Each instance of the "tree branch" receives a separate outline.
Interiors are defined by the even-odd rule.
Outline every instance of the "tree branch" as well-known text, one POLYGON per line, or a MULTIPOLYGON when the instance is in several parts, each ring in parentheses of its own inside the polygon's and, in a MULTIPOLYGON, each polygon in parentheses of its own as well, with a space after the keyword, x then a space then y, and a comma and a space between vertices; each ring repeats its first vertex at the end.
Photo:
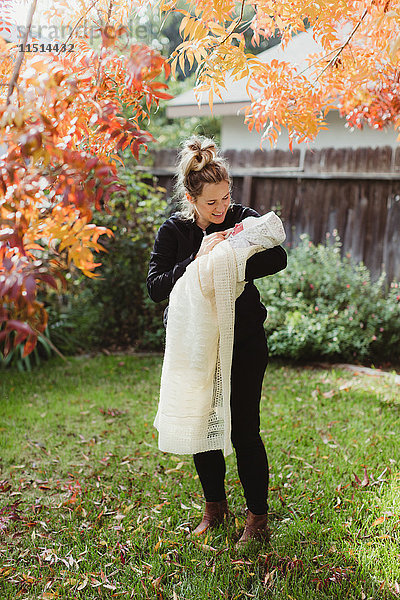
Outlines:
POLYGON ((353 29, 349 36, 344 44, 343 43, 332 58, 313 82, 312 87, 331 65, 332 66, 343 51, 346 46, 348 45, 367 14, 368 11, 366 7, 359 21, 353 29))
POLYGON ((110 21, 112 11, 113 1, 114 0, 110 0, 109 8, 107 18, 107 22, 106 26, 108 26, 110 21))
MULTIPOLYGON (((241 10, 238 21, 236 25, 236 27, 240 24, 243 18, 245 0, 242 0, 241 9, 241 10)), ((233 31, 227 35, 222 41, 219 45, 221 45, 232 35, 233 31)))
MULTIPOLYGON (((100 73, 102 58, 102 52, 104 45, 104 38, 102 35, 102 44, 100 50, 97 70, 95 87, 96 87, 94 98, 96 99, 97 97, 98 87, 100 80, 100 73)), ((113 0, 110 0, 109 5, 106 24, 104 28, 104 35, 107 35, 107 28, 108 28, 111 16, 113 4, 113 0)))
POLYGON ((58 349, 48 337, 42 332, 41 332, 31 325, 32 330, 40 337, 41 336, 49 345, 56 354, 66 362, 69 362, 66 358, 58 349))
MULTIPOLYGON (((6 105, 10 104, 13 91, 16 86, 24 56, 25 54, 23 49, 19 54, 13 72, 8 88, 7 94, 6 105)), ((37 0, 33 0, 28 14, 25 34, 22 43, 22 48, 24 49, 29 35, 35 10, 36 10, 37 0)))
POLYGON ((332 50, 303 69, 296 75, 299 76, 301 75, 316 65, 320 62, 326 59, 330 56, 335 52, 337 52, 337 49, 333 49, 335 50, 332 50))
MULTIPOLYGON (((96 5, 99 0, 95 0, 92 4, 76 23, 65 42, 62 43, 66 45, 79 25, 81 21, 85 18, 92 8, 96 5)), ((61 46, 60 49, 57 53, 57 57, 61 50, 61 46)))

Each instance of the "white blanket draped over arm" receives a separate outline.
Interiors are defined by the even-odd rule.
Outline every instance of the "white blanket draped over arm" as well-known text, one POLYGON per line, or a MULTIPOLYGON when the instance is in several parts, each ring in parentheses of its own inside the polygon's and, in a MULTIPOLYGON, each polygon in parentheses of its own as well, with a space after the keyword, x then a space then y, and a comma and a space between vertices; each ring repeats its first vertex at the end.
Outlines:
POLYGON ((162 369, 159 404, 154 424, 159 433, 158 445, 160 450, 177 454, 193 454, 210 450, 223 449, 225 456, 231 453, 230 380, 233 346, 235 315, 235 301, 244 289, 246 262, 254 253, 279 245, 285 240, 285 232, 281 221, 275 213, 270 212, 261 217, 249 217, 243 220, 243 229, 232 244, 227 239, 217 244, 211 252, 198 258, 188 265, 184 274, 176 283, 170 295, 164 359, 162 369), (247 246, 239 248, 239 235, 247 246))

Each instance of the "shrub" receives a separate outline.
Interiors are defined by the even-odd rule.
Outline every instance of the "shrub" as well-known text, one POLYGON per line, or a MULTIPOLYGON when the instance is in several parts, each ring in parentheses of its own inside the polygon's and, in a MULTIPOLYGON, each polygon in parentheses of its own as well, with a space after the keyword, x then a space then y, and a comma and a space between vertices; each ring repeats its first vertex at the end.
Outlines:
POLYGON ((107 251, 99 256, 100 267, 96 278, 88 279, 76 274, 69 282, 67 293, 60 297, 54 294, 46 298, 49 308, 49 329, 51 341, 62 351, 68 354, 81 350, 111 349, 132 346, 136 349, 160 349, 165 334, 162 324, 162 306, 156 305, 149 300, 145 284, 150 254, 158 228, 165 217, 166 203, 162 198, 164 189, 156 186, 152 176, 127 170, 120 176, 128 191, 112 198, 109 204, 112 213, 95 213, 94 221, 111 229, 116 236, 102 242, 107 251))
POLYGON ((369 271, 364 264, 354 264, 349 255, 341 257, 341 244, 338 235, 328 236, 325 244, 315 245, 303 234, 299 245, 289 251, 288 265, 285 270, 271 277, 263 278, 257 282, 263 303, 267 306, 269 313, 266 325, 271 355, 295 359, 308 360, 322 359, 356 361, 388 361, 395 362, 400 360, 400 284, 392 283, 388 289, 384 273, 377 282, 372 282, 369 271))
MULTIPOLYGON (((42 363, 43 359, 47 359, 51 357, 53 352, 51 344, 47 338, 48 332, 47 327, 44 335, 39 335, 37 344, 31 353, 26 356, 23 355, 24 351, 24 345, 20 344, 16 346, 12 345, 10 350, 5 358, 4 357, 3 347, 0 346, 0 369, 15 368, 20 372, 27 371, 31 371, 33 367, 37 367, 42 363)), ((15 334, 11 336, 14 343, 15 334)))

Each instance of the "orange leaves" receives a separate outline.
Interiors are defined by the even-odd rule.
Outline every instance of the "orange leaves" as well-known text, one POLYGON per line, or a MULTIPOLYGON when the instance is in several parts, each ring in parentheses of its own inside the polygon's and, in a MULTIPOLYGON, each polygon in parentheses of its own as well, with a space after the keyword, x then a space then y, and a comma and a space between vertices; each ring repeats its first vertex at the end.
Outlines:
POLYGON ((120 37, 128 32, 127 28, 122 26, 118 27, 113 26, 106 23, 105 27, 100 29, 102 41, 102 45, 106 48, 114 46, 119 37, 120 37))
POLYGON ((0 305, 0 325, 5 325, 0 332, 0 342, 4 343, 3 350, 5 357, 9 352, 13 344, 15 346, 25 341, 24 356, 30 353, 36 344, 38 334, 45 330, 47 323, 47 314, 42 304, 36 301, 36 279, 48 276, 51 284, 55 284, 54 278, 47 275, 41 261, 36 260, 32 262, 26 257, 20 258, 15 250, 8 250, 4 245, 0 247, 0 263, 1 267, 0 286, 0 297, 3 301, 0 305))
MULTIPOLYGON (((204 80, 213 79, 223 63, 225 71, 230 68, 228 63, 233 60, 236 49, 240 49, 243 57, 244 43, 243 35, 234 31, 240 23, 240 18, 233 19, 233 10, 235 3, 221 3, 216 1, 208 3, 200 1, 196 6, 194 17, 186 11, 178 11, 184 13, 179 30, 183 41, 175 50, 170 58, 173 77, 178 64, 183 72, 185 72, 185 60, 187 60, 191 69, 195 61, 202 67, 200 77, 197 83, 197 88, 204 80), (226 18, 229 19, 227 25, 221 17, 222 13, 226 14, 226 18)), ((212 94, 210 94, 210 103, 212 100, 212 94)))
MULTIPOLYGON (((105 137, 104 144, 114 151, 129 147, 133 155, 138 159, 139 153, 140 146, 147 148, 147 142, 154 140, 150 133, 139 129, 136 123, 122 117, 116 115, 117 111, 117 107, 110 103, 102 103, 99 113, 93 118, 92 116, 93 124, 97 127, 94 131, 94 137, 98 139, 105 137)), ((96 199, 96 207, 100 205, 97 197, 96 199)), ((97 174, 105 173, 105 171, 98 171, 97 174)), ((156 93, 159 93, 156 89, 156 93)))
POLYGON ((160 8, 160 12, 166 12, 174 10, 176 6, 177 2, 177 0, 160 0, 159 4, 160 8))
MULTIPOLYGON (((96 276, 91 271, 101 263, 94 262, 93 253, 104 249, 98 240, 101 235, 112 235, 111 230, 88 223, 86 217, 80 217, 78 212, 74 207, 56 205, 44 219, 33 221, 31 226, 22 238, 19 246, 8 249, 4 245, 0 247, 0 296, 2 303, 0 307, 0 325, 5 324, 0 334, 0 341, 4 343, 4 354, 8 354, 12 343, 16 346, 25 340, 24 355, 32 351, 36 344, 38 334, 44 331, 47 323, 47 313, 42 304, 36 301, 37 289, 41 283, 57 288, 56 277, 61 279, 60 258, 65 254, 67 267, 73 262, 84 274, 90 277, 96 276), (38 239, 42 237, 46 239, 47 250, 39 244, 27 242, 26 246, 21 245, 31 237, 38 239), (45 254, 60 257, 57 261, 47 259, 45 254), (25 256, 19 257, 21 248, 27 251, 25 256), (11 332, 16 332, 15 337, 11 336, 11 332), (37 259, 37 255, 42 256, 42 260, 37 259)), ((9 244, 13 244, 12 238, 9 244)))
POLYGON ((126 60, 126 66, 127 76, 125 84, 127 92, 134 93, 137 95, 135 107, 136 106, 141 118, 149 116, 140 109, 139 102, 143 97, 146 101, 146 105, 148 112, 153 103, 158 106, 159 99, 169 99, 173 96, 159 90, 168 88, 167 84, 156 80, 163 72, 166 78, 169 76, 171 67, 159 53, 145 46, 137 45, 131 45, 129 57, 126 60))
POLYGON ((146 80, 150 81, 160 75, 164 69, 166 77, 169 73, 169 67, 161 55, 154 50, 142 45, 135 44, 131 46, 129 55, 126 61, 126 68, 129 76, 128 83, 128 88, 134 84, 139 91, 143 81, 146 80))
POLYGON ((183 17, 179 29, 179 33, 181 34, 183 41, 187 38, 194 38, 197 40, 201 40, 205 38, 207 34, 207 30, 200 20, 199 20, 188 15, 183 17))
POLYGON ((97 241, 100 235, 106 234, 109 237, 113 235, 109 229, 92 224, 88 224, 86 218, 79 218, 75 212, 69 208, 64 208, 58 207, 49 219, 46 231, 48 237, 51 243, 56 244, 58 254, 66 251, 68 267, 73 262, 77 268, 81 270, 86 276, 91 277, 99 276, 91 272, 102 263, 94 262, 93 251, 98 252, 105 248, 97 241))
MULTIPOLYGON (((223 2, 219 0, 198 0, 188 6, 192 10, 178 11, 173 4, 162 3, 164 12, 175 10, 184 14, 179 28, 183 40, 171 56, 172 74, 178 65, 185 71, 186 60, 191 68, 195 61, 198 66, 195 93, 208 92, 208 102, 212 109, 214 94, 221 94, 227 74, 233 79, 248 78, 247 87, 251 104, 246 111, 246 121, 250 129, 254 128, 275 143, 283 126, 288 129, 290 146, 295 142, 310 141, 326 126, 324 117, 330 109, 339 107, 352 126, 368 125, 379 129, 389 122, 400 128, 399 82, 395 81, 400 57, 400 14, 398 0, 378 0, 371 2, 364 0, 321 0, 317 3, 300 0, 289 2, 267 0, 240 2, 223 2), (253 31, 252 43, 257 44, 279 31, 283 50, 287 47, 293 36, 305 30, 304 19, 314 28, 306 33, 319 43, 322 52, 310 58, 311 66, 302 70, 296 63, 296 55, 283 68, 283 61, 276 61, 262 67, 246 54, 244 40, 241 32, 246 26, 253 31), (242 9, 245 4, 247 12, 244 23, 242 9)), ((306 57, 298 56, 301 62, 306 57)))
POLYGON ((235 10, 237 3, 235 0, 203 0, 199 2, 196 2, 195 11, 197 17, 201 16, 204 21, 215 20, 222 22, 231 20, 235 10))
POLYGON ((252 84, 249 88, 252 98, 251 105, 245 109, 245 121, 251 129, 255 128, 258 132, 262 133, 262 140, 268 138, 272 146, 277 140, 283 125, 288 131, 290 148, 295 140, 299 142, 314 138, 320 130, 324 127, 323 110, 326 106, 326 101, 324 97, 319 97, 311 87, 309 81, 303 76, 299 76, 296 70, 289 63, 272 61, 270 68, 260 68, 252 72, 252 84))
MULTIPOLYGON (((101 264, 93 255, 104 250, 98 239, 103 235, 113 235, 110 230, 90 223, 93 207, 99 210, 106 209, 110 195, 123 189, 118 179, 115 163, 122 160, 117 151, 129 148, 135 159, 153 137, 138 125, 162 99, 168 99, 167 86, 160 78, 169 76, 170 66, 158 52, 143 45, 133 44, 123 56, 116 52, 117 41, 125 32, 124 26, 114 23, 102 28, 102 47, 98 53, 83 40, 75 40, 76 52, 67 54, 26 54, 18 80, 18 102, 0 106, 0 143, 5 145, 6 154, 0 161, 0 343, 4 353, 9 352, 11 346, 25 341, 25 353, 31 352, 47 322, 47 312, 36 299, 38 288, 43 285, 57 287, 55 278, 62 279, 62 271, 70 268, 72 264, 88 277, 97 276, 92 271, 101 264), (130 116, 125 118, 126 105, 130 107, 130 116)), ((10 78, 13 62, 1 63, 0 75, 10 78)), ((0 45, 0 54, 5 52, 0 45)))
POLYGON ((8 33, 10 33, 12 25, 15 24, 14 8, 12 0, 2 0, 1 6, 0 25, 0 35, 6 37, 8 33))
POLYGON ((385 516, 382 516, 378 518, 370 525, 372 526, 376 526, 381 524, 385 522, 385 516))
POLYGON ((151 91, 154 98, 163 99, 167 100, 172 98, 174 97, 170 94, 163 92, 157 90, 164 90, 168 89, 168 85, 164 83, 155 81, 157 82, 152 83, 150 87, 151 87, 151 91))

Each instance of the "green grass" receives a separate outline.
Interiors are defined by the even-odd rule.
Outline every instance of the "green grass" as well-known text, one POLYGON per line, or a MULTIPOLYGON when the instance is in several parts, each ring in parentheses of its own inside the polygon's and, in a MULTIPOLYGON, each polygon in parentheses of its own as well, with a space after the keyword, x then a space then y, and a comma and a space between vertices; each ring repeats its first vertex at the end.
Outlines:
POLYGON ((237 518, 201 540, 193 540, 188 532, 199 523, 204 502, 191 457, 159 453, 152 423, 156 412, 161 364, 161 357, 101 356, 63 361, 52 360, 31 373, 1 371, 0 395, 0 599, 98 599, 105 598, 171 600, 274 598, 282 600, 395 598, 400 596, 400 463, 399 388, 393 381, 340 371, 272 364, 267 368, 262 401, 262 429, 271 467, 270 500, 271 544, 256 544, 239 553, 234 546, 244 522, 244 502, 233 455, 227 458, 227 488, 229 503, 237 518))

